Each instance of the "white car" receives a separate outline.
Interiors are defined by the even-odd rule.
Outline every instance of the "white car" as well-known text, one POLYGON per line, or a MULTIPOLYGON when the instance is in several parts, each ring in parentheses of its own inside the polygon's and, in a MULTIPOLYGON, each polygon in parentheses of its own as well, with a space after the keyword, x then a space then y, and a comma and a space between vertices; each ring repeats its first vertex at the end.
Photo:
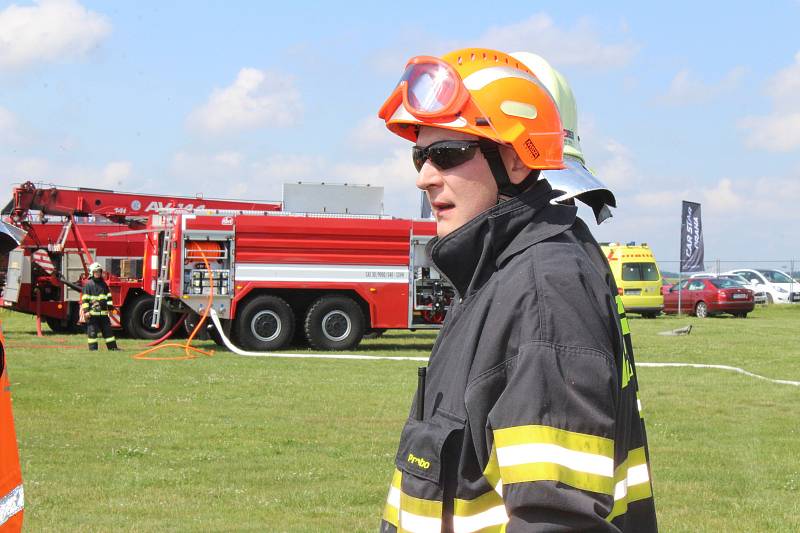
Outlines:
POLYGON ((757 291, 762 291, 766 292, 768 303, 793 303, 800 302, 800 286, 790 277, 785 273, 779 270, 771 269, 738 269, 725 273, 740 275, 749 281, 752 288, 757 291))

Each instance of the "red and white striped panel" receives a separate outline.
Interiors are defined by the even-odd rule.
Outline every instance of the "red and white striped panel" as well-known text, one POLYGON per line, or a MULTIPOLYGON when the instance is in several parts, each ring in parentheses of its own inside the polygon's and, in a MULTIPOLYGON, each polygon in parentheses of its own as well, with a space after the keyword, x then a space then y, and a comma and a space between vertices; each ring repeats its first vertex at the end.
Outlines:
POLYGON ((34 251, 31 256, 32 260, 49 274, 53 273, 55 271, 55 267, 47 251, 43 249, 39 249, 34 251))

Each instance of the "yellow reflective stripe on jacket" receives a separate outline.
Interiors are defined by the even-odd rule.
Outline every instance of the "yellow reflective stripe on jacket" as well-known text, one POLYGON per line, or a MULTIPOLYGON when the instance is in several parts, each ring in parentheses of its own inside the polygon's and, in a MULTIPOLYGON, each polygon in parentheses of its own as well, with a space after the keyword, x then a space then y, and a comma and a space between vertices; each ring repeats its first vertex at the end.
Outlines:
POLYGON ((91 316, 106 316, 108 315, 107 311, 90 311, 89 314, 91 316))
POLYGON ((627 458, 615 471, 614 478, 615 485, 614 496, 615 501, 612 511, 606 520, 610 521, 626 512, 628 504, 632 502, 652 497, 652 490, 644 447, 629 450, 627 458))
POLYGON ((395 469, 390 487, 389 492, 383 514, 383 519, 398 528, 399 518, 400 496, 401 489, 402 475, 401 470, 395 469))
POLYGON ((529 425, 493 430, 502 484, 542 481, 546 480, 560 482, 575 488, 612 495, 614 488, 613 480, 614 466, 614 441, 607 438, 538 425, 529 425))
POLYGON ((474 533, 478 532, 485 533, 505 531, 505 524, 509 521, 502 497, 496 491, 492 490, 474 499, 468 500, 454 498, 454 505, 453 528, 454 533, 474 533))
POLYGON ((88 303, 84 303, 80 306, 84 309, 88 309, 92 306, 88 303))
POLYGON ((619 314, 623 335, 627 335, 630 334, 630 330, 624 307, 621 296, 617 295, 616 298, 618 314, 619 314))
POLYGON ((382 518, 397 528, 399 532, 409 532, 440 531, 442 523, 442 501, 427 500, 410 496, 402 492, 402 471, 395 469, 386 504, 382 518))
POLYGON ((484 476, 487 480, 490 486, 494 487, 496 493, 502 496, 502 481, 500 473, 500 467, 497 459, 497 455, 495 445, 493 444, 487 465, 483 473, 484 476))
POLYGON ((91 295, 82 295, 82 300, 91 301, 96 301, 94 300, 102 301, 113 298, 111 297, 113 296, 109 293, 110 294, 103 294, 95 296, 91 295))

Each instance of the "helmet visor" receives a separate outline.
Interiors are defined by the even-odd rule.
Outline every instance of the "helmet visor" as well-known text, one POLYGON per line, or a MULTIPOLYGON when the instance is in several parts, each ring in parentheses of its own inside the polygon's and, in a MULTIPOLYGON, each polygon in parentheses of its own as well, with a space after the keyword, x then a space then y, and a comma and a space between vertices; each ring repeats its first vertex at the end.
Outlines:
POLYGON ((470 96, 459 75, 450 65, 438 58, 426 56, 419 56, 411 59, 391 96, 387 100, 382 107, 379 116, 386 119, 392 115, 401 102, 409 113, 420 118, 445 118, 457 115, 461 110, 470 96))
POLYGON ((454 71, 441 63, 423 63, 419 64, 409 64, 401 79, 407 83, 406 92, 406 98, 407 106, 412 113, 419 113, 428 114, 437 113, 448 107, 453 102, 458 91, 460 80, 454 77, 454 71))

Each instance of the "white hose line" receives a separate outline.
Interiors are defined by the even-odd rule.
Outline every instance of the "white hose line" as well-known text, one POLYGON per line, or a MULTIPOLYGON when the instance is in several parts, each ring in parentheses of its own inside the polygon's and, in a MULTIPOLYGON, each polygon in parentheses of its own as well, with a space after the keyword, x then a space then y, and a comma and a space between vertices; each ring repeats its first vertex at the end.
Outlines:
POLYGON ((404 361, 418 361, 427 362, 429 357, 376 356, 363 355, 353 354, 320 354, 288 353, 262 352, 255 352, 242 350, 234 345, 227 337, 224 333, 216 311, 212 308, 209 314, 225 346, 232 352, 240 356, 255 357, 280 358, 311 359, 348 360, 381 360, 404 361))
POLYGON ((736 372, 744 375, 778 384, 782 384, 796 386, 800 387, 800 381, 796 381, 768 378, 745 370, 741 368, 726 365, 708 364, 684 363, 662 363, 640 362, 635 365, 639 367, 684 367, 708 369, 716 369, 736 372))
MULTIPOLYGON (((261 352, 254 352, 242 350, 233 344, 224 333, 216 311, 212 308, 209 314, 224 344, 231 352, 241 356, 254 357, 312 359, 345 360, 370 360, 415 361, 428 362, 428 357, 377 356, 350 354, 317 354, 261 352)), ((708 368, 732 371, 773 383, 800 386, 800 382, 787 380, 776 380, 752 373, 740 368, 724 365, 681 363, 658 363, 638 362, 636 367, 677 367, 708 368)))

